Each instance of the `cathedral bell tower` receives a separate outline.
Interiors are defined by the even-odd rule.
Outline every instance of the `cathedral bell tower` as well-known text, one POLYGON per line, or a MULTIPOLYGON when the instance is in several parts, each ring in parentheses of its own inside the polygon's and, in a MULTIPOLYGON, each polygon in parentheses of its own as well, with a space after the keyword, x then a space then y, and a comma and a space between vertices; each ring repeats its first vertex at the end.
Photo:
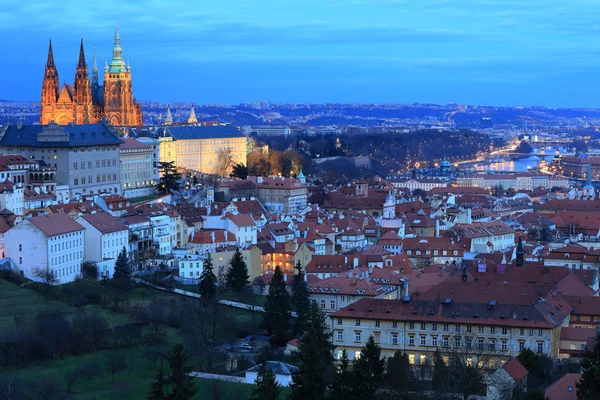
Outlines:
POLYGON ((141 109, 133 98, 131 76, 131 70, 130 66, 126 65, 122 57, 122 52, 119 33, 117 24, 114 40, 111 63, 105 68, 104 81, 104 94, 105 106, 104 110, 105 116, 109 123, 114 126, 135 125, 142 125, 141 109))
POLYGON ((75 123, 78 124, 90 123, 89 116, 91 113, 92 98, 88 70, 85 60, 84 48, 83 43, 83 39, 81 39, 78 64, 77 63, 73 89, 73 99, 76 106, 75 113, 75 123))
POLYGON ((59 76, 55 65, 51 40, 50 40, 47 59, 42 87, 40 118, 40 124, 48 124, 53 120, 54 106, 57 100, 59 93, 59 76))

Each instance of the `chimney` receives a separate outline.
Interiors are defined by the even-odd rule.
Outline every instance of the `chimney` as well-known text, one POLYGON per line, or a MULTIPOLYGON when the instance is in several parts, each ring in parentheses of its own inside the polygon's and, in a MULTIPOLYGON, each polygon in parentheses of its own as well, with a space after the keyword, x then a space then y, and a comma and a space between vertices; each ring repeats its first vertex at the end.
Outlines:
POLYGON ((516 320, 517 317, 516 312, 513 312, 512 318, 514 319, 512 320, 516 320))
POLYGON ((195 235, 195 231, 192 231, 191 236, 191 240, 193 243, 195 235))
POLYGON ((349 271, 348 274, 348 278, 352 278, 352 274, 353 275, 351 271, 349 271))
POLYGON ((215 243, 215 233, 213 230, 210 234, 212 241, 212 243, 215 243))
POLYGON ((226 230, 224 230, 224 236, 225 242, 228 242, 228 231, 226 230))
POLYGON ((472 212, 471 208, 468 208, 467 211, 467 224, 472 224, 472 212))
POLYGON ((359 264, 359 259, 356 257, 354 257, 353 265, 355 269, 356 268, 357 268, 359 264))
POLYGON ((440 236, 440 226, 439 219, 436 219, 435 228, 435 236, 438 237, 440 236))
POLYGON ((346 265, 348 262, 347 256, 345 256, 344 259, 344 264, 346 265))
POLYGON ((263 183, 263 178, 264 177, 261 176, 257 177, 257 183, 259 183, 259 184, 263 183))
POLYGON ((365 271, 365 277, 368 281, 369 277, 369 271, 367 271, 369 270, 365 271))
POLYGON ((287 282, 287 274, 288 273, 284 274, 284 282, 287 282))

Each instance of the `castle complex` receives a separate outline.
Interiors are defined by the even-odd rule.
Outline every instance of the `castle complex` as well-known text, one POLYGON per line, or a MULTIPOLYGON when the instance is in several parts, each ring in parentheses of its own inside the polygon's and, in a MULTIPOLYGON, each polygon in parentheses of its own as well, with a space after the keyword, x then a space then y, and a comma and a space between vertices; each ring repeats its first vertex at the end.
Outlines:
POLYGON ((111 62, 105 66, 103 85, 100 85, 95 50, 93 62, 91 83, 85 58, 83 40, 81 42, 78 62, 73 85, 65 83, 59 91, 59 78, 57 69, 55 65, 51 41, 49 46, 48 57, 42 87, 40 123, 45 125, 53 121, 63 125, 71 123, 78 124, 96 123, 105 118, 112 126, 129 126, 142 124, 142 115, 140 106, 135 101, 133 97, 130 66, 123 61, 118 26, 115 35, 111 62))

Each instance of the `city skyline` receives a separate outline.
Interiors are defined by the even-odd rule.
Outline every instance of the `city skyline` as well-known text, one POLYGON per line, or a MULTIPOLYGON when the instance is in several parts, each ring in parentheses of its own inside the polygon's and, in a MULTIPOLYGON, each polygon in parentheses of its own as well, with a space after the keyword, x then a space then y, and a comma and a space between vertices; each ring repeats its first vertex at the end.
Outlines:
POLYGON ((119 21, 124 59, 131 63, 137 99, 145 100, 232 104, 263 99, 271 102, 442 103, 451 102, 505 106, 532 105, 555 107, 600 107, 594 91, 595 72, 600 66, 594 35, 600 29, 592 19, 600 6, 586 1, 571 2, 568 9, 556 1, 509 2, 477 1, 468 6, 453 0, 431 0, 416 4, 395 0, 294 2, 278 7, 232 1, 204 5, 201 11, 191 10, 185 2, 164 5, 157 1, 144 2, 145 15, 139 14, 140 2, 108 2, 93 6, 69 1, 61 8, 56 1, 34 1, 23 4, 11 0, 0 14, 0 33, 12 39, 5 42, 5 54, 10 54, 0 68, 0 99, 38 101, 49 38, 52 39, 61 84, 73 80, 80 37, 84 40, 86 54, 91 55, 96 45, 100 69, 110 56, 115 23, 119 21))

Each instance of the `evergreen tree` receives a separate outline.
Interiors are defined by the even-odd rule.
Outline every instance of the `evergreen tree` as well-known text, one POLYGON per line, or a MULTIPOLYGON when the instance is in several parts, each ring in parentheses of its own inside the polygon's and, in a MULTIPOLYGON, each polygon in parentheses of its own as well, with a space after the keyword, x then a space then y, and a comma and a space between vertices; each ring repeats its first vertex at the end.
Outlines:
POLYGON ((171 369, 171 373, 167 381, 171 388, 171 393, 166 397, 170 400, 189 400, 196 394, 197 390, 194 386, 196 378, 188 375, 192 371, 192 367, 186 365, 188 357, 184 352, 183 344, 176 344, 167 358, 167 360, 171 369))
POLYGON ((155 380, 151 383, 150 390, 147 396, 147 400, 164 400, 166 399, 164 391, 167 383, 163 375, 163 371, 159 370, 155 376, 155 380))
POLYGON ((156 188, 160 195, 166 195, 173 191, 178 191, 180 186, 178 181, 181 179, 181 174, 177 172, 176 166, 173 161, 168 162, 159 162, 159 171, 161 176, 156 188))
POLYGON ((338 369, 335 374, 331 388, 329 399, 332 400, 351 400, 353 395, 352 391, 353 385, 353 375, 349 365, 346 350, 342 350, 342 357, 338 369))
POLYGON ((216 298, 217 290, 216 285, 217 281, 217 277, 214 273, 211 254, 207 252, 207 256, 203 262, 203 270, 200 276, 199 287, 199 293, 204 301, 210 301, 216 298))
POLYGON ((271 344, 278 346, 284 346, 287 341, 287 332, 289 328, 289 322, 291 311, 289 294, 288 294, 281 269, 278 265, 272 276, 265 304, 265 324, 268 332, 272 334, 271 344))
POLYGON ((230 262, 230 267, 227 272, 225 278, 226 283, 227 287, 239 293, 248 285, 250 276, 248 272, 247 266, 239 249, 237 249, 234 253, 230 262))
POLYGON ((381 349, 379 345, 375 343, 374 337, 370 336, 366 344, 362 349, 358 360, 354 360, 353 371, 353 399, 366 399, 374 397, 378 388, 380 387, 384 380, 385 362, 381 357, 381 349))
POLYGON ((582 369, 581 379, 577 386, 577 396, 578 400, 583 400, 600 399, 600 333, 596 335, 594 346, 592 350, 586 350, 582 364, 581 363, 582 369))
POLYGON ((251 400, 277 400, 279 396, 282 391, 282 387, 276 380, 275 374, 270 370, 266 368, 264 362, 260 367, 258 373, 255 383, 256 387, 252 390, 252 396, 251 400))
POLYGON ((413 389, 414 385, 412 384, 409 359, 407 354, 400 351, 396 351, 393 357, 387 358, 387 372, 386 377, 387 383, 390 389, 398 393, 405 393, 413 389))
POLYGON ((230 177, 240 179, 247 179, 249 173, 248 172, 248 167, 241 163, 237 163, 232 166, 232 172, 230 173, 230 177))
POLYGON ((441 392, 446 392, 448 388, 448 383, 449 373, 448 368, 444 361, 440 351, 436 350, 434 354, 434 370, 432 380, 432 387, 434 391, 441 392))
POLYGON ((291 393, 290 400, 320 399, 324 397, 328 387, 333 380, 334 373, 333 354, 334 347, 331 342, 331 334, 328 329, 325 315, 316 303, 312 301, 310 309, 310 317, 308 326, 306 331, 300 340, 300 344, 299 349, 296 355, 299 367, 297 371, 292 374, 293 382, 291 386, 291 393))
POLYGON ((126 249, 124 246, 122 250, 119 254, 115 263, 115 267, 113 277, 115 279, 123 279, 130 280, 132 275, 131 267, 129 259, 127 255, 126 249))
POLYGON ((301 337, 307 327, 310 309, 310 302, 309 291, 307 283, 304 279, 305 275, 300 261, 298 261, 296 265, 297 274, 295 276, 292 285, 292 304, 297 316, 295 320, 295 332, 298 337, 301 337))

